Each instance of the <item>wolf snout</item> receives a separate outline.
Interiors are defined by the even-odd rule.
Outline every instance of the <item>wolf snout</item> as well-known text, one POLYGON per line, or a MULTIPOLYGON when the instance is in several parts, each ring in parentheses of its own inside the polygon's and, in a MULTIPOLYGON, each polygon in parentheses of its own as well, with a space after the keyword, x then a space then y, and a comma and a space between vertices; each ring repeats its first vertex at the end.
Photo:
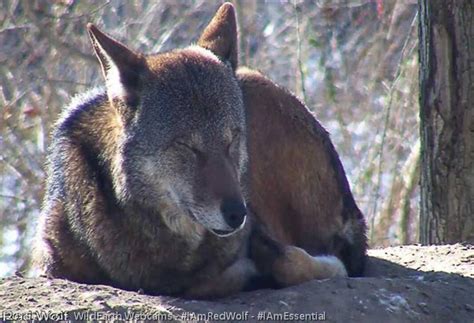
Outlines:
POLYGON ((234 199, 225 199, 222 203, 221 207, 221 211, 223 215, 225 221, 232 229, 236 229, 240 227, 244 223, 247 212, 245 204, 241 201, 234 199))

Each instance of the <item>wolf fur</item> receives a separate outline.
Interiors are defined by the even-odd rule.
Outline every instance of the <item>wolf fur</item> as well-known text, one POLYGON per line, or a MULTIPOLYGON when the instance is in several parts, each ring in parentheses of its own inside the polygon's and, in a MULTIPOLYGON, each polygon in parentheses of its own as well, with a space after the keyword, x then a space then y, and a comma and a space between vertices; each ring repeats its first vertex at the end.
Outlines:
POLYGON ((259 73, 248 69, 237 69, 237 30, 233 6, 226 2, 217 12, 196 45, 170 52, 147 55, 134 52, 89 24, 88 29, 93 47, 102 67, 106 87, 77 98, 64 113, 54 131, 49 153, 47 189, 35 247, 35 262, 47 275, 87 283, 107 284, 125 289, 197 298, 219 297, 257 286, 284 287, 315 279, 362 274, 365 259, 366 241, 364 220, 353 199, 341 164, 328 135, 302 103, 259 73))

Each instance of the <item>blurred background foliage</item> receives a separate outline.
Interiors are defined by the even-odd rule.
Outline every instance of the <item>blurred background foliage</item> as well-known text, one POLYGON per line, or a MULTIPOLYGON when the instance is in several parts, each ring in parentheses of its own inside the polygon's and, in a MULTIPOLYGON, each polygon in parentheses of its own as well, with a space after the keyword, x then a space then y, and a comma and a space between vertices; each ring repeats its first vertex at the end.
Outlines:
MULTIPOLYGON (((298 95, 328 130, 344 165, 355 197, 368 222, 371 247, 418 242, 417 233, 419 205, 419 152, 417 28, 417 6, 415 0, 340 0, 276 1, 234 0, 238 15, 240 34, 240 62, 263 71, 273 80, 298 95)), ((142 52, 158 52, 186 46, 196 40, 219 6, 220 2, 205 0, 119 0, 101 1, 67 0, 2 0, 0 4, 0 277, 28 268, 29 251, 40 209, 43 194, 45 153, 48 146, 50 132, 61 110, 75 94, 103 83, 98 64, 92 52, 85 29, 86 22, 93 22, 118 39, 142 52)))

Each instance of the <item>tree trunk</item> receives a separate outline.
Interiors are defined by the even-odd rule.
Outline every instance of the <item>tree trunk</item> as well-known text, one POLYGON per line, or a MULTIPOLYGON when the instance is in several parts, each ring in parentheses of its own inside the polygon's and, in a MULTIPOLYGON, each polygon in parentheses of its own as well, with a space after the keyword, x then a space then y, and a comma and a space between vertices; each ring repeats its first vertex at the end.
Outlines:
POLYGON ((421 194, 420 239, 422 244, 436 244, 451 243, 463 241, 474 242, 474 2, 470 0, 419 0, 419 19, 420 99, 421 137, 421 154, 422 158, 421 177, 421 194))

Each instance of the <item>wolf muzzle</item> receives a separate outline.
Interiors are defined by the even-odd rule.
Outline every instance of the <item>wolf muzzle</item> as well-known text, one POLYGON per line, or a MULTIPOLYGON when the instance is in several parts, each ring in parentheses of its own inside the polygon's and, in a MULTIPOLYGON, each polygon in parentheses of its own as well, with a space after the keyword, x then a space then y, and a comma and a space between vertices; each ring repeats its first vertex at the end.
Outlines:
POLYGON ((247 212, 245 204, 241 201, 234 199, 224 199, 221 205, 221 211, 223 215, 225 222, 234 230, 240 227, 244 223, 246 216, 247 212))

